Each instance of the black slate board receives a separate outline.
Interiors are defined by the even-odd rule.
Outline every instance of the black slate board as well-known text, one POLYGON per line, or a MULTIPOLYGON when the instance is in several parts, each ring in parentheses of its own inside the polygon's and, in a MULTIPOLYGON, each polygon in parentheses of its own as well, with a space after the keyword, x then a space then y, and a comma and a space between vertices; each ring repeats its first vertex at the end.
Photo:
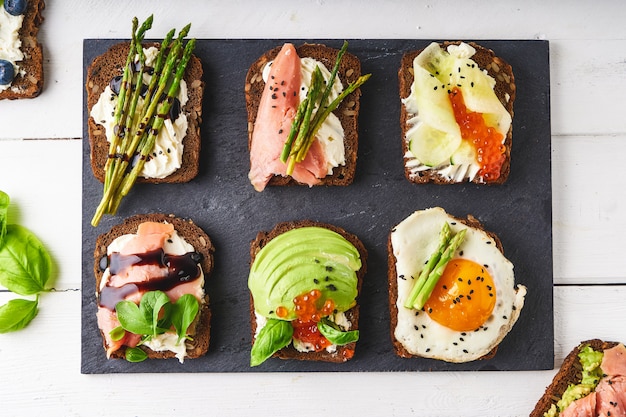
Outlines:
MULTIPOLYGON (((504 186, 480 186, 469 184, 446 186, 411 184, 403 177, 397 72, 402 53, 427 46, 428 40, 349 40, 349 51, 362 59, 362 72, 374 74, 362 88, 358 163, 355 181, 350 187, 271 187, 258 194, 248 182, 247 122, 243 89, 247 69, 264 51, 282 43, 320 42, 339 48, 343 40, 280 40, 199 40, 195 52, 203 61, 206 85, 203 115, 201 165, 198 177, 186 185, 137 185, 123 202, 116 217, 105 217, 96 229, 88 224, 101 197, 102 187, 91 174, 86 126, 88 112, 84 110, 83 152, 82 345, 81 373, 186 372, 348 371, 509 370, 553 369, 553 294, 549 45, 547 41, 479 41, 513 65, 517 85, 511 175, 504 186), (403 359, 394 355, 390 339, 387 285, 387 237, 390 229, 414 211, 438 205, 460 218, 472 214, 501 238, 506 255, 515 265, 516 282, 529 287, 525 305, 519 320, 491 360, 457 364, 425 359, 403 359), (129 215, 158 211, 191 218, 211 236, 217 249, 215 271, 206 283, 213 311, 210 350, 205 357, 179 364, 177 360, 157 360, 134 364, 121 360, 106 360, 97 326, 92 252, 96 237, 129 215), (252 370, 249 366, 250 335, 247 282, 249 262, 249 243, 259 230, 268 230, 281 221, 306 218, 335 224, 358 235, 369 250, 368 270, 359 300, 361 306, 360 337, 353 360, 340 364, 272 359, 252 370)), ((118 40, 84 40, 84 74, 91 61, 118 40)))

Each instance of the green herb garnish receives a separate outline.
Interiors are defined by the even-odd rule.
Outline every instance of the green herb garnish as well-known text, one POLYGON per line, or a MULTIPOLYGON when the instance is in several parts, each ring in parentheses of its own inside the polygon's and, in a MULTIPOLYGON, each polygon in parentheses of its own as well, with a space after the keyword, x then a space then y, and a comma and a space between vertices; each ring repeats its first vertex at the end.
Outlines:
POLYGON ((144 55, 142 43, 146 31, 151 28, 153 17, 152 15, 138 28, 137 18, 133 19, 132 31, 129 52, 123 74, 115 112, 115 131, 109 149, 109 155, 105 167, 105 178, 102 199, 90 223, 96 227, 104 214, 115 214, 123 197, 127 195, 135 182, 154 146, 155 141, 164 123, 164 115, 168 114, 177 93, 187 65, 195 47, 196 39, 191 39, 183 47, 183 40, 190 28, 189 24, 180 31, 178 38, 172 41, 175 31, 171 30, 163 41, 158 53, 151 80, 146 91, 145 102, 140 113, 136 114, 138 100, 143 88, 144 55), (136 55, 139 59, 139 65, 134 65, 136 55))
POLYGON ((195 319, 199 311, 199 303, 193 295, 189 294, 182 295, 174 304, 163 291, 150 291, 143 295, 138 305, 131 301, 125 300, 118 302, 115 308, 117 316, 121 326, 112 330, 110 334, 113 340, 120 340, 124 335, 126 331, 142 336, 142 341, 151 339, 151 338, 170 331, 173 326, 178 336, 177 344, 185 338, 190 338, 187 334, 188 328, 195 319))
POLYGON ((15 299, 0 307, 0 333, 5 333, 22 329, 37 315, 39 294, 50 290, 47 285, 52 275, 52 259, 40 239, 25 227, 15 224, 8 224, 7 217, 10 200, 7 194, 0 190, 0 284, 12 292, 24 296, 35 296, 35 300, 15 299))
POLYGON ((263 327, 259 332, 255 340, 251 350, 251 355, 250 366, 254 367, 259 365, 269 358, 279 350, 286 346, 291 342, 293 335, 293 327, 289 321, 274 319, 268 319, 267 323, 263 327))
POLYGON ((341 330, 338 326, 325 317, 317 324, 318 329, 322 335, 332 343, 336 345, 341 346, 354 342, 358 341, 359 337, 359 330, 345 331, 341 330))
POLYGON ((430 257, 428 261, 415 283, 404 305, 406 308, 419 310, 424 307, 436 284, 443 273, 448 263, 452 258, 457 248, 459 247, 463 240, 467 229, 463 229, 453 236, 447 222, 445 222, 440 232, 440 239, 438 248, 430 257))

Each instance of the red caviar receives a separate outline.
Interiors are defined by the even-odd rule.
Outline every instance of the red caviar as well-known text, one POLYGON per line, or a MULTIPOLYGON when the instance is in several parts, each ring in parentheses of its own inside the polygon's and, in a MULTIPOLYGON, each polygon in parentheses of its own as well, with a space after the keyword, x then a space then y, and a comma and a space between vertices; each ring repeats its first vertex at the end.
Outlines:
POLYGON ((460 127, 462 138, 471 142, 474 146, 477 152, 477 158, 480 165, 479 175, 486 180, 494 180, 499 178, 502 165, 505 159, 505 147, 502 142, 504 136, 493 127, 487 126, 481 113, 470 111, 465 106, 461 90, 455 86, 449 94, 456 121, 460 127))
POLYGON ((294 338, 313 345, 315 351, 319 351, 333 344, 325 338, 318 330, 317 324, 322 318, 331 314, 335 308, 334 300, 328 299, 319 308, 319 300, 322 294, 320 290, 315 289, 294 298, 296 319, 292 323, 294 330, 294 338))

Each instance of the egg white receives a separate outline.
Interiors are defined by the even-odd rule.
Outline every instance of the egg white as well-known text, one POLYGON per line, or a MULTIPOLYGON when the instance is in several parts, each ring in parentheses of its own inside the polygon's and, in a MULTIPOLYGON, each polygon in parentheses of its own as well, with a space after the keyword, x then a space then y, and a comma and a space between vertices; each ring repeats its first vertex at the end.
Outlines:
POLYGON ((521 285, 515 286, 512 263, 503 256, 496 246, 496 242, 482 230, 466 226, 440 208, 436 207, 413 213, 394 228, 391 234, 392 251, 395 257, 398 288, 397 303, 398 316, 394 336, 410 354, 435 359, 458 363, 476 360, 488 353, 501 342, 517 320, 523 306, 527 287, 521 285), (438 246, 439 234, 444 221, 449 222, 452 233, 457 233, 463 228, 468 229, 464 240, 454 256, 469 259, 485 267, 493 279, 496 292, 496 304, 490 317, 478 329, 462 332, 450 329, 432 320, 426 311, 419 311, 405 308, 404 303, 425 263, 438 246))

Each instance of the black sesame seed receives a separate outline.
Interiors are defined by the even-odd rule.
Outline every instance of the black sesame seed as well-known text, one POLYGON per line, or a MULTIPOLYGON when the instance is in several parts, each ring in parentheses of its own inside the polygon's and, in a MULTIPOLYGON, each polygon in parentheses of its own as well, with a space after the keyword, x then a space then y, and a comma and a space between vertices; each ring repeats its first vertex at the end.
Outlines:
POLYGON ((419 326, 415 325, 414 324, 414 329, 417 331, 419 331, 419 326))
POLYGON ((272 94, 271 97, 273 99, 277 99, 277 95, 276 94, 272 94))
POLYGON ((319 280, 316 278, 313 279, 313 280, 315 284, 319 284, 319 280))
POLYGON ((457 342, 453 342, 454 347, 455 346, 458 346, 458 343, 457 342))
POLYGON ((463 348, 463 352, 467 354, 468 352, 468 350, 464 349, 463 348))
POLYGON ((278 134, 282 134, 283 133, 283 129, 279 129, 278 134))
POLYGON ((316 263, 320 263, 320 260, 318 259, 314 259, 315 264, 316 263))
POLYGON ((489 245, 493 243, 491 241, 487 241, 487 242, 485 243, 489 245))
POLYGON ((445 285, 443 285, 443 289, 447 289, 447 286, 445 285))
POLYGON ((470 85, 471 85, 472 89, 474 86, 474 82, 472 81, 470 85))
POLYGON ((399 278, 403 280, 407 280, 406 279, 404 275, 400 275, 399 278))
POLYGON ((326 271, 330 272, 333 271, 333 267, 331 266, 327 266, 325 267, 326 271))
POLYGON ((325 279, 326 282, 330 281, 330 277, 328 276, 326 276, 325 279))
POLYGON ((467 284, 470 285, 471 285, 471 279, 468 279, 467 284))
POLYGON ((327 289, 331 291, 336 291, 337 289, 337 288, 334 284, 330 284, 326 286, 327 289))
POLYGON ((434 86, 434 90, 437 90, 438 86, 434 86))
POLYGON ((463 281, 462 277, 458 277, 457 279, 459 282, 463 282, 463 281))
POLYGON ((424 336, 423 334, 422 334, 420 334, 420 338, 422 338, 423 340, 424 336))
POLYGON ((430 350, 432 349, 428 348, 427 347, 426 352, 430 352, 430 350))
POLYGON ((504 315, 501 317, 505 320, 507 320, 508 319, 506 315, 504 315))
POLYGON ((471 296, 469 294, 467 297, 468 300, 471 300, 471 296))
POLYGON ((463 256, 463 253, 465 252, 461 251, 459 252, 459 256, 463 256))

